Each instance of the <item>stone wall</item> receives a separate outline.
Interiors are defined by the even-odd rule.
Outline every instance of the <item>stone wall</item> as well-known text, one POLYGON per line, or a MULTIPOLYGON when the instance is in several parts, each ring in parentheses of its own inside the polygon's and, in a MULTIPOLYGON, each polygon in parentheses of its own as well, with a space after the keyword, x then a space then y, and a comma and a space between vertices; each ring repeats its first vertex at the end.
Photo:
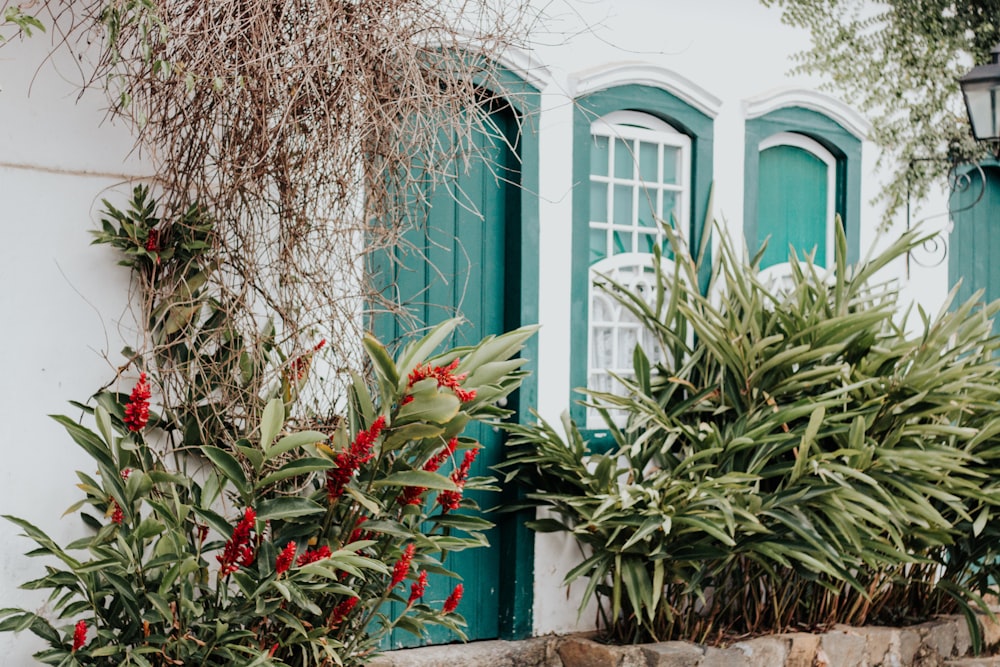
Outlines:
MULTIPOLYGON (((541 637, 519 642, 492 641, 395 651, 372 661, 370 667, 456 667, 464 665, 479 667, 1000 667, 1000 657, 969 657, 971 643, 967 624, 962 616, 947 616, 918 625, 902 628, 838 626, 823 634, 793 633, 761 637, 735 643, 725 648, 699 646, 688 642, 670 642, 632 646, 607 646, 582 635, 541 637)), ((1000 643, 1000 623, 984 618, 984 640, 994 650, 1000 643)))

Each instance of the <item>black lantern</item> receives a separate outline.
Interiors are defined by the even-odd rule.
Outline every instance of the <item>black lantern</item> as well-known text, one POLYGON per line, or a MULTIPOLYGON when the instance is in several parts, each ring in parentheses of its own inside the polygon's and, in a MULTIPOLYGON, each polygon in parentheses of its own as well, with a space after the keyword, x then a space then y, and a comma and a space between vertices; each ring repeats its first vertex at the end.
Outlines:
POLYGON ((963 94, 974 137, 979 141, 997 141, 1000 137, 1000 43, 991 50, 991 64, 977 66, 959 80, 963 94))

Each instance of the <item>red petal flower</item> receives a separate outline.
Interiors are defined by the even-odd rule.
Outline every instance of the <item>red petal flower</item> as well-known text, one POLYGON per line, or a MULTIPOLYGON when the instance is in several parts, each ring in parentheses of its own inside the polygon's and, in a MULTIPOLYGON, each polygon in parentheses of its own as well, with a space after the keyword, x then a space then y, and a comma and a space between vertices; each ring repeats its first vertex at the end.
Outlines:
POLYGON ((241 566, 247 567, 253 564, 255 556, 255 546, 251 541, 250 533, 255 529, 256 514, 253 508, 247 507, 244 516, 234 529, 232 536, 225 545, 223 554, 218 555, 217 559, 220 563, 220 575, 224 576, 236 571, 241 566))
POLYGON ((299 567, 331 556, 331 551, 328 546, 325 545, 315 550, 308 550, 298 557, 297 564, 299 567))
POLYGON ((86 644, 87 631, 86 622, 87 621, 81 620, 76 623, 73 639, 72 652, 75 652, 86 644))
POLYGON ((414 582, 411 586, 410 594, 407 605, 411 605, 416 601, 423 596, 427 586, 427 571, 421 571, 417 582, 414 582))
POLYGON ((467 450, 462 463, 458 469, 452 472, 451 479, 459 489, 442 491, 438 494, 437 501, 442 507, 443 512, 458 509, 462 496, 465 483, 472 464, 480 449, 467 450))
POLYGON ((129 430, 134 432, 142 430, 148 422, 149 416, 149 400, 151 395, 149 385, 146 381, 146 372, 141 373, 138 381, 132 390, 129 401, 125 408, 125 412, 124 421, 129 430))
POLYGON ((295 541, 289 541, 283 550, 277 556, 275 564, 275 569, 278 574, 283 573, 289 569, 294 559, 297 548, 295 541))
POLYGON ((441 611, 445 614, 453 613, 457 607, 463 594, 463 584, 458 584, 446 600, 441 611))
POLYGON ((336 606, 331 614, 330 628, 335 628, 339 626, 354 607, 360 599, 357 597, 352 597, 343 601, 336 606))
POLYGON ((327 471, 326 478, 328 500, 332 502, 343 494, 344 488, 361 465, 369 460, 374 456, 372 449, 386 423, 385 416, 379 416, 369 429, 360 431, 349 449, 338 453, 335 460, 337 468, 327 471))
POLYGON ((415 545, 411 543, 406 548, 400 558, 395 565, 393 569, 393 574, 390 587, 390 590, 394 588, 405 579, 409 571, 414 554, 415 549, 415 545))
POLYGON ((444 387, 452 389, 458 399, 464 403, 475 399, 476 394, 475 390, 464 390, 459 383, 467 378, 467 374, 453 374, 461 359, 456 358, 446 367, 437 366, 433 367, 429 364, 425 366, 418 366, 408 375, 408 388, 413 386, 416 382, 428 378, 436 378, 438 388, 444 387))

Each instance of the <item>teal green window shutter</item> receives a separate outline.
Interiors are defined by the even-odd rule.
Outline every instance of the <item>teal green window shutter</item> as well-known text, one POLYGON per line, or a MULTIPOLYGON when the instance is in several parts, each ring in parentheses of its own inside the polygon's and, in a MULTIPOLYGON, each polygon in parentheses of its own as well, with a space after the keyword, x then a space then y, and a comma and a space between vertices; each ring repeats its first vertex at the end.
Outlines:
POLYGON ((854 262, 859 258, 861 183, 861 140, 834 120, 817 111, 800 107, 785 107, 746 121, 744 180, 744 233, 748 247, 754 252, 769 236, 767 252, 762 260, 763 268, 788 261, 789 244, 800 256, 815 249, 817 262, 823 264, 832 257, 829 249, 832 242, 833 222, 838 216, 847 236, 849 261, 854 262), (821 209, 825 210, 824 225, 819 224, 821 209))
POLYGON ((758 214, 757 233, 758 243, 768 242, 760 265, 762 269, 788 261, 791 247, 799 258, 811 253, 816 263, 825 267, 828 257, 832 259, 833 227, 835 220, 836 159, 819 144, 801 135, 782 133, 761 143, 759 147, 758 214))

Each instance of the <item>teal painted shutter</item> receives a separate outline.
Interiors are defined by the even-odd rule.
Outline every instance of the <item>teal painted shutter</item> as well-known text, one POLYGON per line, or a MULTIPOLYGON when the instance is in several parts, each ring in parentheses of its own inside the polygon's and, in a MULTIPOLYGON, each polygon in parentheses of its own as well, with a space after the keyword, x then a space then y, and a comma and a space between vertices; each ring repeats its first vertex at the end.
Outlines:
POLYGON ((789 260, 789 246, 794 247, 800 258, 806 253, 815 250, 815 262, 820 265, 826 264, 828 180, 828 167, 822 160, 804 149, 787 145, 776 145, 760 152, 757 237, 759 244, 769 237, 767 248, 761 262, 761 269, 789 260))
POLYGON ((1000 298, 1000 212, 1000 168, 984 168, 986 179, 985 190, 978 169, 969 172, 970 182, 968 187, 955 192, 950 205, 954 227, 949 238, 949 284, 953 286, 960 278, 962 282, 957 295, 957 302, 962 302, 970 298, 979 289, 985 289, 984 300, 988 302, 1000 298))
MULTIPOLYGON (((468 159, 459 159, 450 165, 448 178, 431 193, 425 224, 407 233, 406 240, 412 247, 399 248, 394 269, 399 299, 418 326, 429 326, 458 314, 469 320, 448 344, 461 345, 476 342, 486 335, 501 333, 517 305, 519 279, 516 261, 507 262, 507 246, 513 246, 520 223, 517 197, 519 178, 516 156, 511 149, 517 137, 516 119, 507 108, 492 112, 493 129, 473 136, 474 149, 468 159)), ((499 530, 494 528, 487 534, 491 547, 449 553, 444 566, 460 574, 465 593, 458 610, 469 623, 466 633, 470 640, 499 637, 501 548, 499 530)), ((474 424, 463 434, 478 440, 484 447, 473 465, 471 476, 491 475, 489 468, 502 460, 503 444, 500 432, 474 424)), ((431 574, 424 601, 438 609, 459 580, 431 574)), ((413 325, 383 317, 375 326, 381 335, 395 338, 411 331, 413 325)), ((418 645, 417 638, 403 631, 395 631, 387 649, 418 645)), ((445 643, 458 639, 449 631, 437 627, 431 632, 430 643, 445 643)), ((499 493, 479 493, 476 498, 482 508, 498 505, 499 493)), ((446 463, 441 472, 448 475, 451 465, 446 463)))

